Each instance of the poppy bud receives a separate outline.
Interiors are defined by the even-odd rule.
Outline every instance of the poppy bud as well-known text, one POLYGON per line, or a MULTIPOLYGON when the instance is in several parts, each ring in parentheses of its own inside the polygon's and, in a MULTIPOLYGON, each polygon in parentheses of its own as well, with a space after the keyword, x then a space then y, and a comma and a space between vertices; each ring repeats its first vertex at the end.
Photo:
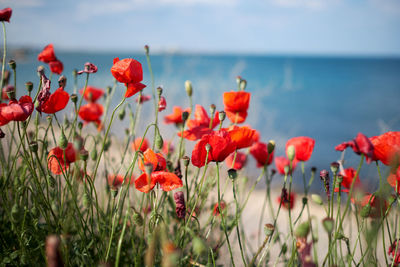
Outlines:
POLYGON ((162 137, 159 133, 157 134, 156 135, 155 140, 155 144, 158 149, 162 149, 163 147, 163 141, 162 137))
POLYGON ((64 150, 66 149, 68 145, 68 141, 64 133, 64 131, 62 128, 61 133, 59 140, 59 147, 64 150))
POLYGON ((212 118, 215 113, 216 108, 215 104, 211 104, 210 107, 210 112, 212 116, 211 115, 211 119, 214 119, 212 118))
POLYGON ((92 160, 95 161, 96 161, 97 157, 97 151, 95 147, 91 152, 90 155, 92 160))
POLYGON ((79 155, 82 160, 85 161, 88 159, 88 151, 84 149, 82 149, 79 151, 79 155))
POLYGON ((284 172, 286 176, 289 172, 290 170, 290 167, 287 165, 285 166, 284 167, 284 172))
POLYGON ((307 197, 303 197, 302 200, 303 205, 306 205, 308 202, 308 198, 307 197))
POLYGON ((7 95, 8 98, 12 100, 13 99, 15 99, 15 90, 14 86, 10 85, 9 85, 5 87, 5 91, 7 95))
POLYGON ((207 143, 205 146, 206 151, 209 152, 211 148, 211 145, 207 143))
POLYGON ((30 151, 33 151, 31 152, 36 153, 38 150, 38 146, 37 142, 34 141, 29 144, 30 151))
POLYGON ((242 80, 241 76, 237 76, 236 78, 236 82, 239 88, 240 84, 241 80, 242 80))
POLYGON ((194 237, 192 241, 193 247, 193 251, 198 255, 202 254, 207 249, 206 246, 205 242, 201 239, 197 237, 194 237))
POLYGON ((158 98, 159 97, 162 95, 163 89, 160 85, 157 89, 158 98))
POLYGON ((63 74, 58 80, 59 87, 65 88, 67 80, 67 79, 63 74))
POLYGON ((292 162, 294 160, 295 156, 295 147, 292 145, 290 145, 287 149, 287 153, 288 159, 292 162))
POLYGON ((5 137, 5 133, 0 129, 0 139, 4 138, 5 137))
POLYGON ((240 82, 239 87, 241 91, 244 91, 245 90, 247 85, 247 81, 245 79, 241 79, 240 82))
POLYGON ((33 83, 29 81, 25 83, 26 90, 29 92, 31 92, 33 89, 33 83))
POLYGON ((315 173, 317 170, 317 168, 313 166, 312 168, 311 166, 311 172, 315 173))
POLYGON ((275 142, 274 140, 270 140, 267 145, 267 149, 269 155, 270 154, 274 151, 275 146, 275 142))
POLYGON ((144 48, 146 55, 150 54, 149 53, 149 46, 147 45, 145 45, 144 48))
POLYGON ((222 123, 225 119, 226 117, 226 115, 225 111, 220 111, 219 114, 219 119, 222 123))
POLYGON ((84 123, 80 122, 78 124, 78 128, 80 131, 83 127, 83 124, 84 123))
POLYGON ((124 108, 122 109, 121 109, 118 115, 120 120, 122 121, 124 118, 126 113, 125 112, 125 108, 124 108))
POLYGON ((183 112, 182 113, 182 119, 184 123, 188 118, 189 116, 189 112, 185 111, 183 112))
POLYGON ((329 235, 332 233, 334 226, 334 220, 331 218, 328 217, 322 220, 322 224, 324 228, 329 235))
POLYGON ((187 167, 188 167, 188 166, 190 163, 190 158, 187 156, 185 156, 182 158, 184 166, 187 167))
POLYGON ((336 174, 338 170, 340 165, 339 164, 338 162, 332 162, 331 165, 331 170, 333 174, 336 174))
POLYGON ((319 205, 322 205, 323 203, 322 199, 319 195, 315 194, 312 194, 311 197, 314 202, 315 203, 319 205))
POLYGON ((9 63, 8 63, 11 69, 14 70, 16 69, 16 62, 14 60, 10 60, 9 63))
POLYGON ((336 182, 335 188, 336 186, 336 188, 340 188, 341 186, 341 184, 343 180, 343 176, 341 175, 337 175, 336 182))
POLYGON ((142 226, 143 224, 143 219, 140 213, 136 212, 135 212, 132 217, 133 222, 138 226, 142 226))
POLYGON ((285 242, 282 246, 281 250, 282 252, 282 254, 286 254, 287 250, 287 245, 285 242))
POLYGON ((265 224, 264 228, 264 232, 266 236, 271 236, 273 233, 275 229, 273 225, 271 224, 265 224))
POLYGON ((45 74, 45 70, 44 66, 40 65, 37 69, 38 75, 40 77, 44 75, 45 74))
POLYGON ((306 222, 304 222, 297 227, 294 233, 295 236, 298 237, 307 237, 308 234, 310 229, 310 224, 307 220, 306 222))
POLYGON ((76 104, 78 99, 78 96, 75 94, 71 94, 70 98, 73 103, 76 104))
POLYGON ((363 218, 367 218, 369 215, 371 211, 371 206, 368 202, 361 210, 360 214, 363 218))
POLYGON ((232 168, 233 169, 229 169, 228 171, 228 175, 231 180, 235 180, 237 177, 237 172, 236 170, 232 168))
POLYGON ((111 139, 109 139, 105 142, 104 147, 104 151, 108 151, 108 150, 111 145, 111 139))
POLYGON ((191 81, 187 80, 186 82, 185 80, 185 89, 187 93, 187 94, 190 98, 192 95, 193 90, 191 81))

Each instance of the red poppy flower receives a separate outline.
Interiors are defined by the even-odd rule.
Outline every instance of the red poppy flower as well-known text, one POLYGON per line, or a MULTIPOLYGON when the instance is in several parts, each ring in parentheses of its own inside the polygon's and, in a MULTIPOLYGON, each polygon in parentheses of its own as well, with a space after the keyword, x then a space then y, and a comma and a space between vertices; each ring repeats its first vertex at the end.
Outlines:
POLYGON ((166 124, 170 124, 173 123, 177 125, 183 123, 182 116, 183 111, 190 112, 190 108, 183 110, 182 109, 182 108, 178 106, 174 106, 173 109, 173 113, 164 117, 164 120, 166 124))
POLYGON ((84 70, 78 71, 77 74, 79 75, 83 73, 96 73, 98 70, 97 66, 92 63, 88 62, 84 64, 86 65, 85 66, 84 70))
POLYGON ((1 10, 0 11, 0 21, 3 21, 10 22, 10 18, 12 14, 12 9, 10 8, 5 8, 1 10))
POLYGON ((245 126, 240 127, 235 125, 234 125, 226 129, 229 133, 230 136, 232 140, 236 145, 236 149, 239 149, 249 147, 256 141, 254 140, 260 138, 254 135, 257 135, 257 131, 250 128, 251 127, 245 126))
POLYGON ((147 193, 152 190, 157 183, 158 183, 163 191, 170 191, 179 188, 183 186, 182 180, 177 176, 173 173, 172 173, 165 171, 154 171, 156 172, 152 172, 150 178, 149 177, 146 173, 144 173, 138 177, 135 181, 135 185, 136 189, 142 192, 147 193))
POLYGON ((379 136, 374 137, 370 138, 374 148, 373 153, 373 160, 380 160, 383 164, 388 165, 395 163, 399 163, 400 155, 400 132, 387 132, 379 136))
POLYGON ((305 137, 304 136, 300 137, 294 137, 287 141, 286 146, 286 153, 288 148, 288 147, 292 145, 295 147, 295 158, 299 161, 308 161, 310 158, 312 154, 315 143, 315 140, 309 137, 305 137))
POLYGON ((40 52, 38 56, 38 60, 43 62, 45 63, 49 63, 53 61, 56 61, 57 59, 54 52, 53 44, 49 44, 40 52))
POLYGON ((132 143, 131 147, 133 151, 137 151, 138 149, 143 152, 147 150, 149 147, 150 146, 148 140, 145 138, 142 143, 142 139, 141 137, 137 137, 132 143), (141 146, 140 147, 141 142, 142 144, 141 146))
MULTIPOLYGON (((210 134, 215 127, 220 123, 219 118, 219 112, 216 112, 210 128, 210 119, 205 109, 200 105, 196 105, 194 115, 195 119, 191 119, 187 121, 187 124, 188 130, 184 131, 183 133, 183 137, 187 139, 192 141, 200 139, 200 138, 206 134, 210 134)), ((179 132, 177 136, 181 136, 181 132, 179 132)))
POLYGON ((86 91, 83 89, 85 88, 80 89, 80 94, 82 95, 84 91, 85 91, 85 94, 83 96, 86 101, 91 102, 95 102, 104 95, 104 90, 100 88, 98 88, 91 86, 87 86, 86 91))
POLYGON ((60 87, 52 94, 50 96, 46 101, 42 103, 40 107, 37 108, 39 112, 43 112, 49 114, 53 114, 59 111, 64 109, 68 103, 69 99, 69 95, 68 93, 64 91, 62 87, 60 87))
POLYGON ((76 153, 75 151, 72 143, 68 143, 68 145, 65 151, 65 159, 64 156, 64 151, 60 147, 56 147, 50 150, 50 151, 47 158, 48 168, 52 173, 57 175, 68 169, 70 164, 71 163, 75 162, 76 158, 76 153))
MULTIPOLYGON (((290 162, 288 158, 284 156, 278 156, 280 157, 275 157, 274 161, 278 172, 283 175, 285 175, 285 170, 284 170, 286 166, 290 167, 290 162)), ((292 163, 292 168, 293 169, 289 170, 289 174, 290 173, 295 169, 297 164, 297 160, 295 158, 292 163)))
POLYGON ((2 104, 0 107, 0 120, 3 124, 6 120, 8 124, 9 121, 24 121, 30 116, 33 111, 34 106, 32 102, 32 100, 30 96, 25 95, 20 98, 19 101, 15 100, 10 100, 8 105, 2 104))
POLYGON ((80 118, 86 122, 93 122, 98 125, 101 123, 100 118, 102 116, 103 112, 103 107, 101 104, 95 103, 88 103, 88 104, 81 106, 81 107, 78 114, 80 118))
POLYGON ((207 160, 207 163, 211 161, 220 162, 225 160, 227 156, 232 153, 236 149, 236 145, 231 139, 228 132, 223 129, 217 131, 213 131, 212 133, 204 135, 201 139, 195 146, 192 152, 192 156, 191 160, 193 165, 200 168, 205 165, 206 161, 207 160), (208 144, 210 145, 210 149, 208 155, 208 159, 205 159, 207 155, 206 146, 208 144))
POLYGON ((162 154, 158 153, 155 153, 151 148, 148 148, 143 154, 143 159, 140 159, 138 163, 140 168, 143 172, 147 172, 146 171, 145 165, 149 165, 148 164, 152 165, 152 170, 153 172, 158 171, 162 171, 166 169, 166 161, 162 154))
POLYGON ((161 97, 158 103, 158 110, 159 112, 165 109, 167 105, 166 99, 162 96, 161 97))
POLYGON ((238 92, 233 91, 229 92, 224 92, 223 97, 224 109, 228 118, 234 123, 240 123, 244 122, 247 116, 247 110, 249 106, 250 98, 251 94, 248 92, 240 91, 238 92))
POLYGON ((51 72, 59 75, 62 73, 63 69, 63 63, 61 62, 62 61, 57 60, 49 62, 49 65, 51 72))
POLYGON ((270 165, 272 162, 274 156, 274 152, 273 152, 270 154, 268 153, 267 144, 261 142, 257 142, 252 145, 250 149, 250 152, 257 162, 257 167, 262 167, 266 165, 270 165))
POLYGON ((146 87, 145 85, 140 83, 143 79, 142 67, 141 63, 133 59, 129 58, 119 60, 119 58, 115 58, 113 62, 114 65, 112 66, 111 71, 112 74, 115 78, 119 82, 127 84, 127 90, 124 97, 129 97, 146 87))
POLYGON ((225 160, 225 164, 226 164, 228 168, 232 168, 236 170, 240 170, 243 168, 247 161, 247 156, 245 153, 237 152, 236 154, 236 158, 234 164, 233 163, 235 153, 231 153, 225 160))
MULTIPOLYGON (((124 175, 116 174, 118 175, 108 175, 108 182, 109 186, 113 188, 117 188, 121 186, 124 182, 124 175)), ((134 178, 133 174, 130 179, 128 178, 125 179, 128 180, 129 180, 129 184, 133 184, 135 179, 134 178)))
POLYGON ((3 107, 7 107, 7 104, 4 103, 0 103, 0 126, 2 126, 8 124, 9 120, 1 115, 1 110, 3 107))
POLYGON ((287 189, 283 189, 282 192, 281 197, 280 195, 277 199, 277 202, 282 205, 282 207, 286 208, 287 209, 293 209, 295 203, 296 195, 294 192, 291 192, 289 196, 288 192, 285 190, 287 189))
POLYGON ((393 187, 395 188, 396 192, 400 193, 400 166, 396 169, 398 170, 392 170, 389 175, 387 179, 388 183, 393 187))
POLYGON ((151 97, 150 95, 145 95, 141 94, 143 95, 137 97, 135 101, 138 103, 143 103, 148 101, 152 98, 151 97), (139 99, 140 97, 140 101, 139 99))
MULTIPOLYGON (((356 178, 356 175, 357 171, 353 168, 352 167, 348 168, 343 170, 345 171, 341 172, 342 178, 343 179, 341 185, 345 188, 350 189, 352 183, 354 179, 356 179, 355 184, 356 187, 360 186, 361 184, 358 174, 356 178)), ((345 192, 347 191, 349 190, 345 190, 345 192)), ((336 189, 335 193, 337 191, 336 189)))
POLYGON ((355 139, 347 142, 345 142, 335 147, 335 150, 340 151, 344 151, 347 147, 351 147, 356 154, 364 154, 367 158, 368 162, 369 161, 373 158, 374 148, 374 147, 370 139, 363 134, 359 132, 355 139))
POLYGON ((221 204, 219 209, 218 201, 214 206, 213 209, 213 215, 215 216, 219 216, 221 211, 224 211, 225 207, 226 209, 226 204, 223 200, 222 202, 221 200, 220 204, 221 204))
POLYGON ((399 239, 395 239, 393 243, 390 246, 388 250, 388 254, 392 256, 394 264, 394 266, 398 266, 400 263, 400 241, 399 239))

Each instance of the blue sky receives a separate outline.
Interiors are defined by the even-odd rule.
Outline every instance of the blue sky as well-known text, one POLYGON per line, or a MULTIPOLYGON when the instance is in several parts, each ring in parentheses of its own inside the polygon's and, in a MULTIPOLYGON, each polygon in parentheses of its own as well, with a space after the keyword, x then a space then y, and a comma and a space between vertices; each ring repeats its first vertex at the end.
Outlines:
POLYGON ((56 49, 103 51, 125 51, 142 50, 145 44, 149 44, 153 51, 174 51, 215 53, 308 54, 323 54, 400 55, 400 0, 174 0, 67 0, 63 1, 45 0, 0 0, 1 6, 14 8, 11 23, 7 25, 8 41, 10 46, 32 46, 40 48, 52 42, 56 49))

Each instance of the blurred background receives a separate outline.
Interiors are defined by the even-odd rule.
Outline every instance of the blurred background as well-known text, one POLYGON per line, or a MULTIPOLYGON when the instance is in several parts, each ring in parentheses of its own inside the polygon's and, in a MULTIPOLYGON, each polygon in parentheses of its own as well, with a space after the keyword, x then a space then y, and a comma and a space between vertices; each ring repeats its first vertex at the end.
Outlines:
MULTIPOLYGON (((352 139, 360 132, 372 136, 400 128, 400 0, 249 0, 157 0, 153 1, 139 0, 112 1, 106 0, 55 1, 47 0, 0 0, 1 8, 11 7, 13 11, 11 22, 6 24, 9 58, 16 58, 18 73, 18 94, 22 95, 25 82, 29 80, 38 85, 36 68, 43 63, 37 62, 37 55, 48 43, 53 43, 57 57, 64 63, 64 74, 70 80, 66 90, 72 91, 72 69, 82 69, 85 62, 91 62, 99 66, 99 71, 90 77, 89 85, 105 88, 114 82, 110 70, 114 57, 132 57, 142 62, 144 71, 145 94, 151 94, 149 73, 144 55, 144 45, 149 44, 156 85, 162 85, 167 102, 167 109, 161 113, 161 117, 171 113, 173 105, 188 106, 184 85, 185 80, 191 80, 194 88, 194 102, 205 106, 207 110, 210 104, 215 104, 218 110, 223 109, 222 97, 223 91, 236 90, 236 76, 240 75, 249 82, 247 89, 252 95, 247 124, 260 131, 263 143, 273 138, 277 143, 277 155, 284 155, 285 141, 294 136, 310 136, 316 140, 315 150, 306 167, 328 168, 331 162, 339 159, 340 153, 333 148, 340 143, 352 139)), ((375 166, 363 168, 361 176, 362 183, 368 184, 373 191, 377 186, 375 166)), ((345 167, 357 167, 359 157, 347 151, 345 167)), ((173 126, 163 124, 163 131, 167 133, 165 139, 171 138, 175 130, 173 126)), ((122 86, 113 100, 118 103, 124 92, 122 86)), ((149 114, 152 105, 150 101, 144 108, 144 114, 149 114)), ((141 122, 144 127, 153 119, 149 117, 144 117, 141 122)), ((127 121, 117 123, 117 127, 129 125, 127 121)), ((55 86, 57 76, 53 76, 53 90, 55 86)), ((84 76, 78 83, 83 86, 84 76)), ((134 104, 134 97, 128 102, 134 104)))

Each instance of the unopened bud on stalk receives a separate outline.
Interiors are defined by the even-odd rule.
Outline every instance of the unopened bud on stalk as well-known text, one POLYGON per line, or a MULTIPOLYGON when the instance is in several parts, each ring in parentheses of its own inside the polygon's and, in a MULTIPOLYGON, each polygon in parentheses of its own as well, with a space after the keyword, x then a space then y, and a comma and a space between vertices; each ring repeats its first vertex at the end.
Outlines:
POLYGON ((15 99, 15 89, 13 85, 8 85, 5 87, 5 91, 9 99, 11 99, 11 100, 15 99))
POLYGON ((296 229, 294 233, 295 236, 298 237, 307 237, 308 234, 310 229, 310 224, 307 220, 306 222, 301 223, 296 229))
POLYGON ((225 111, 220 111, 219 114, 219 119, 222 123, 225 119, 226 117, 226 115, 225 111))
POLYGON ((188 118, 189 116, 189 112, 185 111, 182 113, 182 119, 184 123, 188 118))
POLYGON ((186 82, 185 80, 185 89, 188 96, 191 97, 192 95, 193 89, 191 81, 187 80, 186 82))
POLYGON ((157 92, 159 98, 162 94, 163 90, 163 89, 160 85, 158 88, 157 86, 157 92))
POLYGON ((287 153, 288 159, 292 162, 294 160, 295 156, 295 147, 292 145, 290 145, 287 149, 287 153))
POLYGON ((163 142, 164 144, 162 136, 158 133, 159 134, 156 134, 155 140, 155 144, 157 148, 161 150, 163 147, 163 142))
POLYGON ((371 210, 371 206, 368 202, 361 210, 360 214, 363 218, 367 218, 370 214, 371 210))
POLYGON ((242 80, 241 76, 237 76, 236 78, 236 82, 239 88, 240 84, 241 80, 242 80))
POLYGON ((337 171, 338 173, 339 166, 340 166, 338 162, 332 162, 330 168, 331 166, 331 170, 334 175, 336 175, 337 171))
POLYGON ((96 148, 93 148, 93 149, 90 154, 91 159, 94 161, 96 161, 97 157, 97 152, 96 148))
POLYGON ((14 70, 16 69, 16 62, 14 60, 10 60, 9 63, 8 63, 11 69, 14 70))
POLYGON ((30 151, 32 151, 34 153, 36 153, 38 150, 38 145, 36 141, 32 141, 32 143, 31 141, 29 145, 30 151))
POLYGON ((79 130, 81 130, 83 127, 83 123, 82 122, 78 122, 78 126, 77 124, 79 130))
POLYGON ((149 46, 147 45, 145 45, 144 48, 146 55, 150 54, 149 53, 149 46))
POLYGON ((334 222, 333 218, 326 217, 326 218, 322 220, 322 224, 327 233, 330 234, 332 233, 334 226, 334 222))
POLYGON ((125 108, 124 108, 122 109, 121 109, 118 115, 119 119, 122 121, 124 119, 126 112, 125 113, 125 108))
POLYGON ((105 143, 104 144, 104 151, 108 151, 109 147, 110 149, 111 143, 111 139, 107 139, 105 143))
POLYGON ((184 156, 183 158, 182 156, 183 163, 185 167, 188 167, 190 163, 190 158, 188 156, 184 156))
POLYGON ((215 104, 211 104, 210 106, 211 120, 212 120, 215 113, 216 108, 215 104))
POLYGON ((247 85, 247 81, 245 79, 241 79, 239 86, 240 90, 243 91, 246 89, 247 85))
POLYGON ((132 219, 134 223, 138 226, 142 226, 143 224, 143 219, 140 213, 136 212, 134 212, 133 216, 132 214, 132 219))
POLYGON ((271 224, 265 224, 264 228, 264 232, 266 236, 271 236, 273 233, 275 229, 275 227, 271 224))
POLYGON ((76 104, 78 99, 78 96, 75 94, 71 94, 70 98, 73 103, 76 104))
POLYGON ((209 152, 211 148, 211 145, 207 143, 205 146, 206 151, 209 152))
POLYGON ((311 166, 311 172, 315 174, 315 173, 317 170, 317 168, 313 166, 312 168, 311 166))
POLYGON ((198 237, 194 237, 192 241, 193 246, 193 250, 196 255, 200 255, 205 251, 207 250, 206 245, 204 241, 198 237))
POLYGON ((111 195, 115 198, 118 194, 118 188, 110 188, 111 195))
POLYGON ((276 144, 274 140, 270 140, 267 145, 267 150, 269 155, 270 154, 274 151, 275 147, 276 144))
POLYGON ((64 150, 66 149, 68 145, 68 141, 64 133, 63 127, 61 130, 61 134, 59 140, 59 147, 64 150))
POLYGON ((33 89, 33 83, 29 81, 25 83, 26 90, 29 92, 31 92, 33 89))
POLYGON ((83 148, 79 151, 79 155, 80 157, 83 161, 87 161, 89 154, 88 156, 88 151, 83 148))
POLYGON ((303 205, 307 205, 308 201, 308 198, 307 197, 303 197, 302 200, 303 205))
POLYGON ((289 174, 290 170, 290 167, 287 165, 284 166, 284 171, 285 175, 289 174))
POLYGON ((315 203, 319 205, 322 205, 323 203, 322 199, 319 195, 315 194, 312 194, 311 197, 314 202, 315 203))
POLYGON ((235 180, 237 177, 237 171, 234 169, 232 168, 228 170, 228 176, 231 180, 235 180))
POLYGON ((67 79, 63 74, 58 80, 59 87, 65 88, 67 81, 67 79))

